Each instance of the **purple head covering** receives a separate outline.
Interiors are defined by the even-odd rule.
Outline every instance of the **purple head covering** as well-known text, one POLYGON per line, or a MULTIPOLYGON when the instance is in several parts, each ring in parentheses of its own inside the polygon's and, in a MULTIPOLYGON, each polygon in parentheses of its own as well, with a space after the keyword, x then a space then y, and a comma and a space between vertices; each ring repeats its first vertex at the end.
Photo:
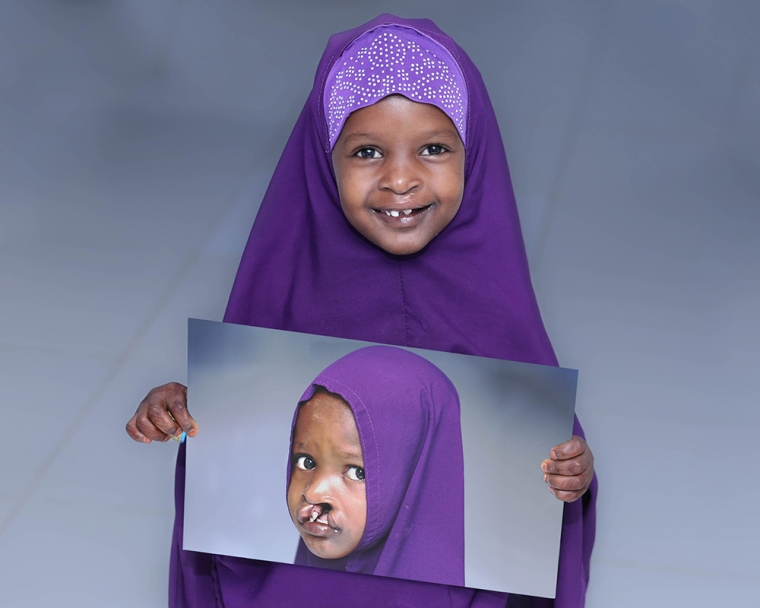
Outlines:
POLYGON ((467 96, 464 76, 450 52, 433 39, 412 28, 394 25, 377 27, 362 34, 344 51, 341 59, 334 64, 327 77, 323 100, 328 126, 330 149, 334 147, 346 120, 351 112, 373 104, 389 95, 400 94, 414 101, 435 105, 449 117, 457 128, 462 141, 466 143, 467 96))
MULTIPOLYGON (((551 365, 558 364, 543 326, 531 283, 507 162, 496 118, 480 73, 460 47, 428 20, 406 20, 383 14, 363 26, 332 36, 319 64, 313 88, 283 152, 257 216, 237 274, 225 316, 228 322, 551 365), (423 250, 410 256, 392 256, 367 241, 353 229, 342 213, 331 161, 328 127, 323 108, 324 89, 328 74, 347 48, 361 35, 385 24, 415 29, 447 49, 464 75, 467 95, 465 185, 462 204, 454 220, 423 250)), ((402 606, 505 607, 507 595, 359 574, 348 574, 199 553, 182 550, 184 479, 184 446, 180 448, 175 485, 176 514, 170 574, 170 606, 289 606, 305 604, 335 608, 363 605, 402 606)), ((565 505, 556 601, 531 598, 529 606, 566 608, 583 606, 594 537, 596 481, 582 499, 565 505)), ((577 419, 573 433, 583 434, 577 419)))
MULTIPOLYGON (((388 346, 371 346, 352 352, 329 366, 317 377, 300 400, 308 401, 318 386, 339 396, 350 406, 358 429, 364 461, 367 519, 364 535, 355 550, 347 558, 332 560, 322 559, 312 554, 300 539, 295 564, 439 583, 464 585, 464 471, 458 395, 454 386, 443 372, 424 358, 405 350, 388 346), (445 511, 444 518, 435 515, 445 511)), ((293 421, 292 435, 298 412, 297 408, 293 421)))

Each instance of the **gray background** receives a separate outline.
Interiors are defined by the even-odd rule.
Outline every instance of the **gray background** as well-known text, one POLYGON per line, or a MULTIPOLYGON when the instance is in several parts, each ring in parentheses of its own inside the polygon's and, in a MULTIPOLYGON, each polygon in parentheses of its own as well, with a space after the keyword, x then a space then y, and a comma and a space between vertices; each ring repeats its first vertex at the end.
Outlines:
POLYGON ((753 0, 430 0, 423 2, 192 0, 0 0, 0 573, 1 606, 165 606, 171 528, 174 445, 138 445, 122 431, 126 420, 151 386, 185 378, 186 317, 220 319, 256 207, 309 87, 328 34, 367 20, 382 10, 433 18, 467 50, 483 74, 499 117, 514 181, 534 283, 545 321, 562 365, 580 370, 578 411, 594 451, 601 485, 597 535, 587 607, 755 606, 760 590, 760 495, 755 464, 758 438, 760 267, 760 3, 753 0))
MULTIPOLYGON (((188 402, 203 432, 188 442, 187 455, 184 549, 292 563, 299 536, 289 516, 284 495, 291 423, 298 400, 317 375, 332 362, 370 343, 190 319, 188 343, 188 402)), ((465 473, 465 585, 554 598, 563 506, 546 489, 539 466, 553 446, 571 437, 578 373, 574 370, 408 348, 434 364, 451 380, 459 393, 465 473)))

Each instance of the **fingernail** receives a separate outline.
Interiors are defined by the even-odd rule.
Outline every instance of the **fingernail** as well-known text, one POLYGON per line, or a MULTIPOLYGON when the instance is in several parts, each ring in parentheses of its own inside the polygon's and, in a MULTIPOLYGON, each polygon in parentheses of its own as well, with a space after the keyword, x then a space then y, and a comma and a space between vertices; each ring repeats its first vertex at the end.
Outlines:
POLYGON ((547 469, 547 465, 544 461, 541 465, 541 467, 542 471, 547 472, 548 468, 547 469))
POLYGON ((151 440, 149 438, 145 437, 143 440, 143 442, 147 444, 151 443, 151 440))
POLYGON ((543 479, 545 483, 548 483, 548 475, 544 474, 543 479))
POLYGON ((550 455, 552 459, 556 460, 558 458, 557 453, 555 450, 552 450, 550 455))

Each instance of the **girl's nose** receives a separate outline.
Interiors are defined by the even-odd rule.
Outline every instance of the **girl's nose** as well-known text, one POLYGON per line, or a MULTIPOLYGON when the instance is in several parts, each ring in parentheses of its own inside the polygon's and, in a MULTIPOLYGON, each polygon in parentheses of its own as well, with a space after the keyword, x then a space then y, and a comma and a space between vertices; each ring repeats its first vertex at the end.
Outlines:
POLYGON ((321 475, 312 479, 308 486, 304 489, 303 494, 304 499, 311 504, 318 504, 331 502, 333 493, 332 477, 329 475, 321 475))
POLYGON ((394 159, 387 159, 384 166, 385 171, 380 181, 379 185, 381 189, 389 190, 398 195, 410 194, 422 184, 421 176, 413 160, 405 157, 399 157, 394 159))

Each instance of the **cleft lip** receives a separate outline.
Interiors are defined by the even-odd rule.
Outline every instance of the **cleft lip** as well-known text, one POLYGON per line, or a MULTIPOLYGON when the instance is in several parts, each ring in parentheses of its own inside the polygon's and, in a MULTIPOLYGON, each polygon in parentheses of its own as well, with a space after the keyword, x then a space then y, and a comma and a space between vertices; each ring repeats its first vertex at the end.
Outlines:
POLYGON ((312 504, 307 502, 298 508, 297 513, 297 520, 300 525, 307 527, 311 524, 316 524, 320 526, 328 526, 336 531, 338 528, 331 516, 332 506, 328 503, 324 503, 312 504))

